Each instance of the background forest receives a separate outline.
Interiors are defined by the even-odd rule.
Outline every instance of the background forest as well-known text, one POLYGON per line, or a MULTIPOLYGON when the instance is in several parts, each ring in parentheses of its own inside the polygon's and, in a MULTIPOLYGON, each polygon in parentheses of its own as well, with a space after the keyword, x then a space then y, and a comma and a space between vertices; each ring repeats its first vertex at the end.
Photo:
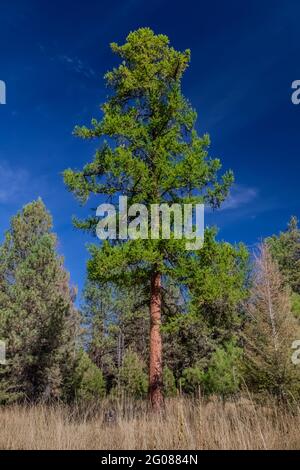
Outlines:
MULTIPOLYGON (((63 266, 63 261, 56 248, 57 240, 52 231, 51 217, 42 201, 38 200, 26 205, 13 219, 1 248, 1 313, 0 336, 7 341, 7 365, 1 365, 0 397, 2 405, 14 402, 95 401, 107 396, 113 400, 128 397, 136 399, 146 398, 148 390, 149 324, 148 297, 141 288, 117 289, 112 283, 100 285, 88 279, 79 308, 75 305, 76 290, 69 285, 69 276, 63 266)), ((250 391, 261 397, 271 394, 282 400, 299 400, 299 367, 291 362, 293 341, 299 339, 300 289, 299 263, 300 231, 293 216, 286 230, 263 241, 254 257, 250 256, 245 246, 216 241, 214 229, 206 230, 205 244, 188 285, 167 282, 163 291, 163 312, 162 333, 164 341, 163 362, 164 393, 167 398, 180 394, 197 397, 214 394, 226 397, 250 391)))

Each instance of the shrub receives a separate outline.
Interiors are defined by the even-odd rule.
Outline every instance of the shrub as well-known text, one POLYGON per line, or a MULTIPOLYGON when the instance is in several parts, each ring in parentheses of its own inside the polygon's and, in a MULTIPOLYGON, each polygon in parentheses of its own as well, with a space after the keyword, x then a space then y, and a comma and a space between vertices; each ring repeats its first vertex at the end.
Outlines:
POLYGON ((216 393, 224 396, 237 392, 239 388, 241 378, 240 365, 239 367, 242 350, 237 346, 235 340, 230 340, 223 347, 219 347, 212 355, 208 369, 204 375, 205 389, 208 393, 216 393))
POLYGON ((167 397, 173 397, 177 395, 177 391, 175 379, 174 375, 171 369, 167 367, 166 366, 163 370, 163 377, 164 391, 164 395, 167 397))
POLYGON ((81 401, 82 400, 89 401, 101 398, 105 395, 105 381, 102 374, 101 370, 92 362, 88 355, 85 351, 80 351, 78 361, 74 374, 74 386, 75 398, 81 401))
POLYGON ((193 367, 187 368, 183 370, 182 376, 180 379, 180 383, 182 391, 189 394, 194 394, 199 393, 200 390, 203 385, 204 377, 204 373, 203 369, 197 366, 193 367))
POLYGON ((123 361, 119 374, 119 383, 127 395, 136 398, 142 398, 146 396, 148 388, 148 377, 145 371, 145 366, 143 362, 136 352, 129 350, 124 354, 123 361))

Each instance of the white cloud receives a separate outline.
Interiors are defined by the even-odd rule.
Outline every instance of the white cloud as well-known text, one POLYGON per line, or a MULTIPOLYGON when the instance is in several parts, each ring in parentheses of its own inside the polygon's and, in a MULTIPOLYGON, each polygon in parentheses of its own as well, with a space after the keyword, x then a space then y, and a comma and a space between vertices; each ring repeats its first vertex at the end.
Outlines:
POLYGON ((0 179, 1 183, 0 190, 0 204, 6 204, 15 201, 18 196, 23 192, 28 184, 29 176, 28 172, 21 168, 14 168, 10 167, 7 163, 0 163, 0 179))
POLYGON ((250 203, 254 201, 258 196, 258 191, 256 188, 248 187, 241 185, 234 185, 231 190, 229 196, 225 202, 221 205, 221 210, 230 210, 240 208, 241 206, 245 206, 250 203))
POLYGON ((53 62, 61 64, 64 68, 86 77, 90 79, 96 76, 94 69, 87 63, 82 61, 79 57, 75 56, 71 56, 67 54, 58 54, 53 51, 49 50, 49 48, 44 46, 43 44, 39 44, 38 46, 42 54, 47 57, 53 62))
POLYGON ((96 75, 94 70, 89 66, 88 65, 83 63, 78 57, 72 57, 65 55, 60 55, 56 57, 60 62, 64 64, 69 68, 79 74, 83 75, 87 78, 91 78, 95 76, 96 75))

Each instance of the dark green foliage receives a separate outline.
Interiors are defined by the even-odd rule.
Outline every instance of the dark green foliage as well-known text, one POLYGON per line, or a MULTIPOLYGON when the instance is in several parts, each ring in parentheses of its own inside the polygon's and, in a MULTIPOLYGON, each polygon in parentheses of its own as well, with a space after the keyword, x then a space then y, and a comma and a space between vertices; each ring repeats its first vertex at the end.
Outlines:
POLYGON ((166 346, 164 353, 166 362, 173 371, 178 381, 184 369, 194 368, 194 364, 201 362, 203 369, 208 367, 211 355, 216 349, 240 334, 244 317, 244 310, 243 303, 248 294, 248 280, 249 274, 248 253, 244 245, 233 246, 228 243, 215 241, 215 230, 207 230, 205 234, 205 241, 202 250, 185 264, 186 274, 184 280, 186 287, 186 303, 178 306, 179 313, 175 310, 174 314, 168 312, 164 320, 163 329, 166 346))
POLYGON ((116 372, 116 366, 117 346, 116 337, 117 335, 115 326, 116 322, 117 314, 114 310, 115 305, 112 290, 108 285, 102 288, 97 286, 91 282, 87 282, 83 294, 84 302, 82 308, 82 314, 84 322, 85 338, 85 347, 90 357, 104 375, 108 388, 112 386, 116 372))
POLYGON ((128 350, 124 355, 122 365, 119 372, 119 385, 120 389, 124 391, 127 396, 134 398, 145 398, 148 390, 148 376, 146 372, 145 364, 143 362, 135 352, 128 350))
POLYGON ((149 330, 149 315, 147 310, 144 305, 142 289, 116 289, 111 285, 97 286, 94 282, 88 281, 84 293, 84 302, 82 310, 83 316, 85 322, 86 338, 85 344, 90 357, 93 361, 102 371, 106 381, 108 392, 118 383, 119 371, 121 367, 126 350, 130 350, 136 352, 143 361, 147 361, 148 357, 148 345, 147 341, 149 330))
POLYGON ((241 321, 242 309, 241 310, 242 301, 247 297, 247 280, 249 268, 248 263, 248 252, 243 244, 234 246, 226 242, 217 242, 215 239, 215 230, 207 230, 205 234, 205 242, 203 247, 200 252, 196 254, 188 265, 188 270, 189 276, 186 281, 191 293, 191 307, 192 311, 201 316, 209 326, 216 333, 230 336, 234 330, 238 327, 241 321))
POLYGON ((163 375, 164 393, 165 397, 172 397, 176 396, 178 392, 177 391, 175 379, 174 375, 172 371, 172 370, 167 367, 164 367, 163 371, 163 375))
POLYGON ((211 355, 209 360, 197 362, 193 367, 185 368, 180 379, 181 388, 184 393, 196 395, 203 394, 215 394, 225 396, 233 394, 239 391, 241 376, 241 361, 242 349, 236 345, 235 339, 227 342, 222 346, 218 347, 211 355))
POLYGON ((236 341, 231 340, 222 347, 217 348, 215 352, 212 355, 207 371, 206 371, 203 379, 206 392, 217 394, 223 396, 229 395, 238 392, 241 380, 241 363, 242 349, 236 345, 236 341))
POLYGON ((266 240, 272 255, 278 263, 280 270, 283 275, 285 280, 295 293, 300 294, 300 230, 298 226, 298 221, 296 217, 291 217, 291 218, 286 231, 282 232, 278 235, 274 235, 266 240))
POLYGON ((1 253, 0 278, 0 303, 1 325, 0 336, 7 342, 7 354, 8 364, 1 371, 1 394, 3 401, 19 398, 30 400, 48 400, 62 397, 65 381, 71 369, 76 347, 75 341, 78 333, 78 315, 73 305, 74 295, 69 286, 69 277, 63 267, 63 261, 56 251, 56 236, 51 232, 52 220, 42 201, 39 200, 25 206, 11 221, 11 226, 0 249, 1 253))
POLYGON ((167 321, 163 328, 163 334, 165 346, 164 351, 164 356, 165 362, 173 372, 177 381, 181 376, 183 370, 194 366, 196 362, 202 361, 206 364, 208 362, 210 355, 214 348, 214 339, 210 334, 210 329, 202 318, 193 314, 188 314, 179 315, 167 321))
POLYGON ((72 386, 74 397, 77 401, 82 401, 87 402, 91 401, 98 400, 104 397, 105 393, 105 382, 101 370, 92 362, 87 353, 82 350, 78 353, 77 363, 73 375, 72 382, 73 380, 72 386))
POLYGON ((204 372, 201 366, 200 367, 196 365, 197 366, 187 368, 183 370, 182 375, 179 382, 181 391, 185 393, 197 396, 200 396, 203 390, 204 378, 204 372))
POLYGON ((292 311, 296 318, 300 319, 300 294, 298 294, 295 292, 294 291, 291 295, 291 307, 292 311))

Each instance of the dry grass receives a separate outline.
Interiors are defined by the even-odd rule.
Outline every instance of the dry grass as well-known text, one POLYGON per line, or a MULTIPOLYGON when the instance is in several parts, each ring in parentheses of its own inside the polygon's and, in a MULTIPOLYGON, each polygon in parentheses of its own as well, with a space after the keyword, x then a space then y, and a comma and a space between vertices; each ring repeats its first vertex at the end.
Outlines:
POLYGON ((164 449, 300 449, 300 410, 281 407, 272 402, 267 405, 256 405, 249 400, 242 400, 224 403, 218 399, 207 402, 201 400, 193 401, 179 398, 167 401, 165 417, 150 414, 145 403, 126 405, 126 412, 117 409, 112 422, 107 422, 107 411, 111 405, 107 401, 93 411, 85 412, 60 406, 47 407, 41 405, 33 407, 24 407, 14 406, 0 409, 0 449, 96 449, 100 450, 133 449, 159 450, 164 449))

